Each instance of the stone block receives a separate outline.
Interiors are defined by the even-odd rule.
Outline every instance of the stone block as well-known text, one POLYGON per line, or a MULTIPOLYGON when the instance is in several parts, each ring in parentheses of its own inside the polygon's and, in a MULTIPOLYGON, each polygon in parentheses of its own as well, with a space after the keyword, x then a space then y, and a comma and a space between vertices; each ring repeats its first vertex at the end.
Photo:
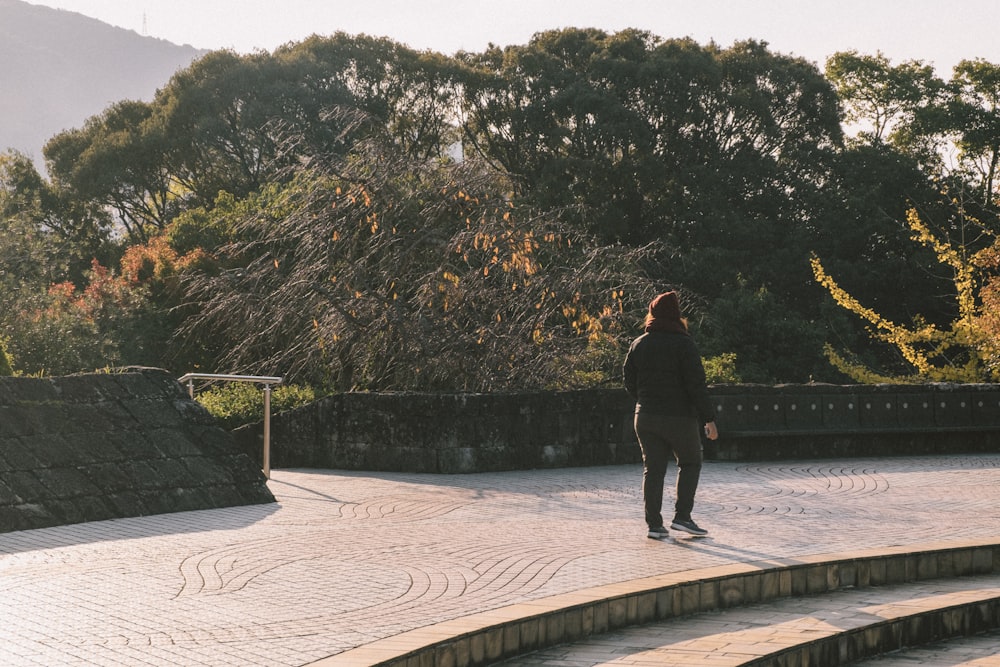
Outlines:
POLYGON ((994 558, 992 547, 981 547, 973 549, 972 556, 972 569, 975 574, 988 574, 992 572, 994 558))
POLYGON ((529 651, 540 647, 539 640, 539 631, 540 619, 536 617, 526 619, 518 623, 519 628, 518 630, 521 651, 529 651))
POLYGON ((699 593, 699 609, 703 611, 719 609, 720 589, 720 582, 714 578, 701 583, 699 593))
POLYGON ((830 590, 829 573, 829 566, 825 564, 809 566, 805 571, 806 589, 808 594, 821 593, 830 590))
MULTIPOLYGON (((241 493, 239 488, 235 484, 223 485, 219 485, 207 486, 200 489, 203 496, 211 507, 226 507, 243 505, 249 502, 261 502, 259 501, 248 501, 241 493)), ((147 510, 147 514, 156 513, 150 510, 147 510)))
POLYGON ((751 573, 741 577, 742 582, 743 604, 751 604, 759 602, 763 600, 762 586, 763 578, 760 573, 751 573))
POLYGON ((152 459, 145 462, 155 476, 155 481, 147 485, 153 488, 162 489, 172 489, 191 485, 192 481, 191 469, 182 461, 175 458, 152 459))
POLYGON ((677 615, 688 615, 696 613, 702 610, 700 595, 702 586, 698 583, 680 585, 677 590, 680 607, 677 615))
POLYGON ((746 602, 745 588, 749 577, 743 576, 726 577, 719 585, 719 602, 718 606, 723 609, 740 606, 746 602))
POLYGON ((60 393, 53 378, 0 377, 0 383, 4 383, 6 390, 0 397, 9 405, 28 408, 44 404, 60 401, 60 393))
POLYGON ((143 430, 161 428, 181 428, 183 424, 181 416, 174 406, 172 401, 152 401, 147 399, 136 398, 132 399, 123 399, 121 405, 143 430))
POLYGON ((607 610, 608 630, 615 629, 623 627, 628 624, 627 601, 624 597, 618 597, 608 601, 607 610))
POLYGON ((396 470, 401 466, 408 471, 420 473, 434 473, 439 472, 436 451, 416 446, 409 447, 403 446, 382 446, 372 452, 368 469, 378 471, 384 470, 388 471, 396 470))
POLYGON ((592 606, 593 610, 593 621, 592 632, 596 634, 606 632, 611 629, 611 625, 610 616, 611 612, 609 603, 605 601, 599 601, 592 606))
POLYGON ((5 471, 0 478, 22 502, 23 505, 37 504, 48 496, 49 492, 36 475, 36 471, 5 471))
POLYGON ((803 567, 797 567, 790 570, 791 580, 791 594, 795 596, 803 596, 809 592, 809 570, 803 567))
POLYGON ((936 426, 949 427, 968 425, 972 423, 972 397, 969 393, 959 390, 952 386, 944 386, 934 393, 934 414, 936 426))
POLYGON ((86 459, 85 453, 70 445, 67 439, 56 433, 39 433, 30 439, 31 450, 40 462, 42 468, 79 465, 86 459))
POLYGON ((934 397, 929 391, 917 392, 911 390, 901 391, 897 393, 897 413, 900 426, 918 429, 935 427, 934 397))
POLYGON ((21 407, 12 405, 0 405, 0 442, 23 436, 30 436, 34 434, 35 428, 31 420, 31 412, 21 407))
POLYGON ((800 387, 793 387, 781 386, 784 409, 785 426, 789 429, 798 431, 809 430, 823 430, 823 411, 822 396, 812 392, 803 392, 800 387))
POLYGON ((33 473, 47 491, 46 497, 65 499, 78 499, 85 496, 93 496, 100 495, 101 490, 90 481, 81 469, 75 467, 71 468, 45 468, 37 470, 33 473))
POLYGON ((16 494, 12 488, 1 479, 0 480, 0 507, 11 507, 20 504, 24 500, 16 494))
POLYGON ((977 385, 969 387, 973 418, 972 422, 975 426, 982 427, 996 428, 1000 427, 1000 392, 996 392, 996 385, 977 385))
POLYGON ((460 448, 445 449, 437 452, 437 472, 449 474, 464 473, 471 473, 476 472, 480 469, 477 460, 477 449, 473 447, 458 447, 460 448))
POLYGON ((915 566, 916 570, 915 575, 916 580, 926 580, 938 577, 939 565, 938 553, 925 553, 916 555, 916 561, 915 566))
POLYGON ((896 429, 899 425, 899 417, 897 411, 898 396, 890 391, 883 390, 879 387, 875 387, 873 391, 864 395, 858 395, 860 415, 860 423, 863 428, 884 429, 896 429))
MULTIPOLYGON (((205 456, 191 456, 177 459, 178 463, 182 464, 186 470, 185 477, 189 480, 198 480, 198 484, 202 486, 214 486, 231 484, 235 482, 250 482, 257 478, 256 474, 247 474, 248 472, 240 459, 230 460, 236 468, 230 468, 225 465, 226 459, 221 459, 205 456)), ((250 472, 256 473, 255 465, 250 472)))
POLYGON ((24 530, 40 526, 41 524, 37 522, 28 524, 28 517, 23 509, 23 505, 6 505, 0 504, 0 527, 3 527, 4 532, 24 530))
POLYGON ((585 605, 580 611, 580 628, 581 636, 588 636, 594 633, 595 621, 595 610, 593 605, 585 605))
POLYGON ((771 570, 767 570, 758 575, 760 580, 760 587, 759 585, 760 595, 757 601, 767 601, 775 599, 782 595, 779 572, 771 570))
POLYGON ((657 615, 656 594, 653 592, 644 592, 636 595, 636 617, 635 622, 642 624, 655 620, 657 615))
POLYGON ((81 460, 85 461, 87 465, 96 465, 106 463, 119 462, 125 458, 125 453, 121 447, 121 443, 118 438, 108 437, 107 432, 97 432, 93 433, 83 434, 68 439, 68 443, 81 453, 81 460))
POLYGON ((823 411, 823 423, 825 428, 840 430, 858 430, 861 425, 858 394, 851 392, 829 392, 821 396, 823 411))
POLYGON ((483 633, 485 642, 485 659, 493 661, 498 661, 503 655, 503 628, 493 628, 488 630, 483 633))
POLYGON ((44 466, 31 445, 30 438, 11 437, 0 439, 2 446, 0 454, 4 463, 3 473, 34 470, 44 466))
POLYGON ((125 517, 144 516, 154 514, 145 505, 138 493, 125 489, 118 491, 105 491, 103 497, 114 517, 125 517))

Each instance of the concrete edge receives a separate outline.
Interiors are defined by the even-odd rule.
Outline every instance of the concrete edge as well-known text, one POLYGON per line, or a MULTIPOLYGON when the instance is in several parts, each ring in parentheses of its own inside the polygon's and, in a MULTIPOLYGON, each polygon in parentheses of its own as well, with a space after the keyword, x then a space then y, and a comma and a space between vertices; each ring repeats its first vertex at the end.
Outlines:
POLYGON ((792 596, 829 592, 844 588, 863 587, 957 576, 1000 572, 1000 537, 880 548, 859 551, 735 563, 604 585, 517 604, 425 626, 309 663, 309 667, 467 667, 483 665, 623 627, 792 596))

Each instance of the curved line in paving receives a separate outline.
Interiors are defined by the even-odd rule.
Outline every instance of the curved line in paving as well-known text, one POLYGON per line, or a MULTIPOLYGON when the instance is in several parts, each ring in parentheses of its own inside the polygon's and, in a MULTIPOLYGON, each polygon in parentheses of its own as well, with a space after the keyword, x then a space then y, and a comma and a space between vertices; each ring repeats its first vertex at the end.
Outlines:
MULTIPOLYGON (((322 549, 323 540, 316 539, 318 535, 296 538, 294 548, 282 537, 253 541, 195 554, 184 559, 179 566, 182 584, 175 598, 212 592, 228 592, 241 589, 256 578, 290 563, 313 559, 322 554, 309 554, 317 548, 322 549), (286 552, 300 554, 283 559, 275 564, 273 555, 268 556, 269 566, 262 567, 256 553, 273 544, 287 544, 286 552), (226 565, 227 562, 240 565, 226 565), (303 550, 309 555, 302 555, 303 550)), ((463 507, 462 503, 454 502, 437 503, 419 502, 412 497, 396 496, 358 504, 340 504, 336 518, 347 520, 376 520, 415 521, 443 516, 463 507)))
POLYGON ((774 495, 783 496, 810 496, 820 494, 874 494, 883 493, 889 489, 888 480, 876 471, 869 469, 857 469, 835 466, 814 467, 810 466, 781 467, 773 466, 741 466, 738 471, 763 478, 774 495))
POLYGON ((403 496, 382 497, 361 503, 354 503, 343 505, 340 512, 340 517, 346 519, 380 519, 415 520, 440 517, 462 508, 464 504, 453 501, 443 502, 428 502, 427 498, 422 496, 403 496))
MULTIPOLYGON (((509 544, 499 548, 495 545, 490 548, 492 562, 483 562, 483 571, 467 570, 458 573, 447 561, 440 568, 394 562, 392 569, 404 573, 410 583, 403 595, 358 609, 315 614, 308 619, 308 626, 319 630, 336 627, 340 618, 349 618, 354 627, 363 628, 366 623, 383 625, 386 618, 397 618, 412 610, 419 610, 422 617, 446 618, 453 608, 455 598, 465 598, 470 609, 485 606, 503 606, 532 593, 548 583, 564 566, 576 558, 555 554, 551 547, 536 547, 526 550, 519 544, 509 544)), ((201 590, 185 590, 183 596, 232 593, 243 587, 251 577, 206 572, 233 558, 238 559, 238 547, 203 554, 201 559, 191 559, 188 567, 195 566, 197 574, 188 574, 191 581, 208 580, 209 586, 201 590)), ((280 638, 305 634, 305 619, 300 619, 260 623, 255 626, 255 635, 260 639, 280 638)), ((244 628, 224 625, 211 629, 212 641, 225 641, 239 638, 245 632, 244 628)), ((133 637, 130 642, 144 642, 140 637, 133 637)), ((272 571, 287 563, 267 568, 272 571)), ((257 571, 253 576, 260 576, 264 571, 257 571)), ((308 560, 308 557, 288 560, 308 560)), ((379 638, 370 636, 369 641, 379 638)))

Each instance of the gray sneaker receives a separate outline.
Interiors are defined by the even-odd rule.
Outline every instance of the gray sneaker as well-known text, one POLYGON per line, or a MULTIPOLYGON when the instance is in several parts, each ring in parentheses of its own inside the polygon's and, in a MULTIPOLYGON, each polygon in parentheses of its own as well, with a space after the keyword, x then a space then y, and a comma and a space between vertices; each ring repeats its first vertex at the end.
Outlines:
POLYGON ((695 536, 704 536, 708 534, 708 531, 700 527, 691 519, 674 519, 670 527, 675 530, 682 531, 695 536))
POLYGON ((663 525, 656 527, 650 527, 647 533, 647 537, 654 539, 665 539, 669 536, 669 532, 663 525))

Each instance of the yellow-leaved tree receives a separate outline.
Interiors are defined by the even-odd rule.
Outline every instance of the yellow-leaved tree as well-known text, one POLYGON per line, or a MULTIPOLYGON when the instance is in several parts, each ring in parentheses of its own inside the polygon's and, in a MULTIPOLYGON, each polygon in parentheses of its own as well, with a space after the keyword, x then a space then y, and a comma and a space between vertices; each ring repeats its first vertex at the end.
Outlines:
POLYGON ((918 317, 909 325, 897 324, 862 304, 839 285, 825 270, 819 258, 813 255, 811 263, 815 279, 826 288, 839 305, 867 321, 870 335, 895 347, 914 370, 911 374, 899 376, 882 374, 861 364, 850 361, 828 344, 825 349, 826 356, 834 366, 854 380, 863 383, 978 382, 1000 382, 1000 278, 996 273, 1000 265, 1000 239, 996 238, 991 246, 970 254, 964 246, 957 246, 936 237, 912 208, 907 214, 907 223, 912 233, 911 238, 933 250, 939 262, 951 269, 958 309, 956 318, 947 327, 937 326, 918 317))

